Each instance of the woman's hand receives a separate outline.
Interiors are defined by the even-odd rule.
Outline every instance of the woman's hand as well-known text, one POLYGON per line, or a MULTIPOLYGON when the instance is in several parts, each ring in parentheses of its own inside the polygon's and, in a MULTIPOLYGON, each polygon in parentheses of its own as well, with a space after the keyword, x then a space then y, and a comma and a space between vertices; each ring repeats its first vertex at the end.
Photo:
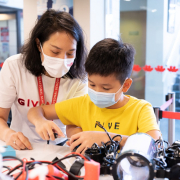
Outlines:
POLYGON ((31 150, 33 149, 30 142, 29 142, 28 138, 24 136, 22 132, 16 132, 12 130, 11 129, 7 136, 5 141, 7 145, 9 145, 13 147, 14 149, 19 150, 27 149, 31 150))
POLYGON ((65 136, 61 130, 51 119, 58 119, 58 117, 55 110, 55 105, 53 104, 49 105, 45 105, 31 108, 28 113, 28 115, 27 115, 30 122, 35 125, 36 131, 40 136, 43 140, 47 140, 52 139, 50 140, 55 140, 54 133, 56 133, 59 135, 57 136, 65 137, 65 136))
POLYGON ((83 131, 85 132, 81 132, 71 136, 70 143, 70 148, 72 152, 73 150, 76 146, 81 145, 77 148, 76 152, 79 153, 80 153, 84 154, 87 148, 91 148, 91 146, 95 143, 96 143, 100 146, 101 146, 101 142, 105 142, 109 141, 109 139, 106 133, 105 132, 91 131, 83 131))
POLYGON ((54 141, 55 139, 54 133, 56 133, 59 135, 57 136, 65 137, 65 136, 61 130, 54 122, 50 120, 46 120, 42 119, 43 120, 40 120, 35 123, 35 127, 36 131, 40 136, 43 140, 50 140, 50 139, 54 141))

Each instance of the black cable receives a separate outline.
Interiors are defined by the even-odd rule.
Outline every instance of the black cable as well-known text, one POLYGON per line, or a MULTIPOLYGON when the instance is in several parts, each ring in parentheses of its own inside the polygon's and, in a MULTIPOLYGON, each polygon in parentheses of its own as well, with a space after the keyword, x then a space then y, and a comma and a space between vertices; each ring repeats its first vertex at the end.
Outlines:
MULTIPOLYGON (((23 168, 23 161, 20 159, 14 156, 5 156, 4 155, 3 160, 6 159, 12 159, 17 160, 21 162, 21 166, 20 164, 18 167, 12 169, 6 174, 9 175, 14 171, 19 168, 20 165, 20 168, 22 166, 23 168)), ((26 165, 25 167, 26 175, 26 179, 24 180, 28 180, 28 169, 26 165)), ((23 171, 22 171, 13 179, 16 180, 21 176, 23 171)))
MULTIPOLYGON (((36 164, 34 163, 45 163, 54 165, 54 164, 58 163, 58 162, 68 158, 79 156, 80 155, 74 154, 72 154, 72 155, 64 157, 58 160, 51 163, 47 162, 39 162, 41 161, 37 162, 27 162, 26 164, 25 171, 26 169, 26 180, 28 180, 28 169, 29 171, 28 167, 30 167, 34 164, 32 163, 36 164), (28 165, 29 163, 29 166, 26 166, 28 165)), ((9 175, 16 170, 21 167, 23 167, 23 161, 20 159, 16 157, 12 156, 4 156, 3 159, 13 159, 17 160, 21 162, 21 165, 19 165, 12 169, 6 174, 9 175)), ((77 177, 73 174, 66 170, 65 168, 61 167, 60 168, 62 169, 67 173, 73 177, 77 179, 85 179, 83 178, 77 177)), ((22 171, 13 179, 17 180, 20 176, 21 174, 22 176, 22 171)))
POLYGON ((20 177, 21 174, 22 176, 22 171, 13 179, 16 180, 20 177))
MULTIPOLYGON (((25 169, 26 173, 26 176, 25 180, 28 180, 28 169, 26 165, 25 169)), ((13 179, 16 180, 22 175, 23 171, 22 171, 13 179)))
POLYGON ((14 156, 5 156, 4 155, 3 160, 6 159, 12 159, 17 160, 21 162, 22 165, 23 163, 24 162, 20 159, 14 156))
MULTIPOLYGON (((10 170, 12 171, 9 171, 7 175, 9 175, 14 171, 21 167, 23 167, 23 164, 17 166, 14 168, 10 170)), ((50 164, 52 163, 46 162, 42 162, 40 163, 50 164)), ((33 162, 27 162, 26 165, 31 163, 33 162)), ((30 170, 30 169, 29 168, 29 170, 30 170)))
POLYGON ((111 141, 112 141, 112 139, 108 132, 107 131, 100 123, 101 122, 96 122, 97 125, 105 131, 111 141))
MULTIPOLYGON (((59 162, 60 161, 61 161, 68 158, 79 156, 80 155, 74 154, 72 154, 72 155, 64 157, 55 161, 51 163, 53 165, 59 162)), ((66 168, 61 167, 61 169, 62 169, 67 173, 69 174, 67 175, 71 175, 73 178, 80 179, 85 179, 83 178, 77 177, 73 174, 65 169, 66 168)))
POLYGON ((28 166, 28 170, 29 170, 33 169, 36 164, 38 164, 42 165, 42 162, 36 161, 35 162, 31 162, 28 166))
MULTIPOLYGON (((78 154, 73 154, 68 156, 67 156, 57 160, 51 163, 53 165, 59 162, 60 161, 61 161, 68 158, 79 156, 78 154)), ((88 160, 89 160, 89 159, 88 158, 88 160)))
POLYGON ((57 176, 52 176, 55 178, 60 180, 64 180, 65 179, 57 176))
POLYGON ((118 135, 116 135, 111 139, 114 140, 114 138, 118 137, 119 135, 120 139, 118 142, 119 144, 122 140, 122 137, 119 133, 118 135))
MULTIPOLYGON (((5 156, 4 155, 3 160, 6 159, 12 159, 20 161, 22 167, 23 165, 23 161, 20 159, 16 157, 12 156, 5 156)), ((12 171, 13 173, 14 169, 12 169, 6 174, 9 175, 11 174, 12 171)), ((18 175, 18 178, 22 173, 21 171, 18 175)), ((16 169, 16 168, 15 167, 15 169, 16 169)))
POLYGON ((3 168, 5 168, 9 170, 10 171, 12 169, 7 166, 3 166, 3 168))

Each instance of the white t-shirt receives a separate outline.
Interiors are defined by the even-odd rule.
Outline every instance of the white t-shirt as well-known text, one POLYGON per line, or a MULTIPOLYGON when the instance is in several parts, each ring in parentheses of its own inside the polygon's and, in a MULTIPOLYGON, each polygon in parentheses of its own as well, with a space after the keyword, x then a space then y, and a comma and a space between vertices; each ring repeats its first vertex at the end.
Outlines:
MULTIPOLYGON (((28 138, 30 142, 42 142, 47 143, 47 141, 42 140, 40 136, 36 133, 34 125, 30 123, 27 117, 28 110, 32 107, 39 106, 39 97, 38 88, 37 77, 33 75, 27 70, 22 62, 22 57, 21 53, 8 58, 3 65, 3 67, 0 72, 0 108, 11 108, 12 112, 12 120, 10 128, 16 131, 20 131, 28 138)), ((88 85, 77 79, 61 78, 60 83, 59 91, 57 101, 58 102, 83 95, 87 93, 87 86, 88 85)), ((43 86, 44 92, 45 102, 51 104, 52 100, 53 90, 54 92, 55 79, 44 75, 42 75, 43 86)), ((66 128, 59 119, 54 121, 66 135, 66 128)), ((58 143, 62 141, 62 138, 59 142, 55 141, 58 143)), ((55 144, 55 142, 51 142, 49 143, 55 144)))

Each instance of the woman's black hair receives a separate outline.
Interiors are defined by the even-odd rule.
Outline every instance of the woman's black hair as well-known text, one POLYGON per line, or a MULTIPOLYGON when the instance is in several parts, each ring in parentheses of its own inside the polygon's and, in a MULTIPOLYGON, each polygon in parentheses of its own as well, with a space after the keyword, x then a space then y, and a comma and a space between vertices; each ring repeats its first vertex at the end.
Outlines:
POLYGON ((103 76, 108 76, 114 74, 121 84, 123 84, 123 83, 127 77, 129 78, 132 72, 132 70, 134 62, 135 49, 129 44, 125 43, 122 42, 122 40, 118 41, 114 39, 108 38, 98 42, 98 43, 94 45, 89 54, 87 60, 85 64, 85 68, 88 74, 88 75, 97 74, 103 76))
POLYGON ((37 22, 34 28, 32 29, 30 37, 27 43, 21 48, 21 52, 23 55, 23 59, 25 67, 30 71, 33 75, 38 76, 45 72, 45 70, 41 62, 40 53, 37 47, 36 41, 37 37, 43 46, 43 43, 49 39, 50 35, 51 35, 56 32, 66 32, 66 33, 71 35, 77 42, 76 58, 75 58, 74 62, 69 71, 65 76, 72 79, 74 78, 78 78, 82 80, 85 78, 85 71, 84 64, 87 57, 87 53, 84 41, 83 33, 81 28, 77 22, 69 13, 56 11, 51 9, 46 11, 37 22))

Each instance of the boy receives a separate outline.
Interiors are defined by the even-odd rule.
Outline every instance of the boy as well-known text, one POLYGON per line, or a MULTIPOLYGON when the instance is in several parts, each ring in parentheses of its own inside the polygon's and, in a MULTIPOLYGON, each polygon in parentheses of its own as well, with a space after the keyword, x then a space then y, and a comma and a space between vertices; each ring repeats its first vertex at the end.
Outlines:
MULTIPOLYGON (((159 139, 160 133, 152 107, 149 103, 144 100, 140 100, 132 96, 124 95, 128 90, 132 84, 132 80, 130 77, 134 61, 134 56, 135 52, 133 46, 108 38, 97 43, 91 50, 85 64, 85 67, 88 74, 88 95, 83 96, 67 100, 63 102, 57 103, 54 105, 46 105, 30 109, 28 115, 28 119, 34 124, 39 135, 45 140, 49 140, 49 136, 53 141, 54 139, 53 131, 57 131, 58 135, 62 135, 61 130, 53 122, 48 120, 59 118, 63 124, 67 125, 67 136, 70 137, 70 149, 73 150, 77 145, 81 144, 76 151, 84 153, 87 148, 93 146, 91 145, 96 142, 100 146, 102 141, 105 142, 109 141, 107 134, 95 124, 98 120, 106 129, 112 137, 118 134, 121 134, 123 138, 120 144, 121 148, 123 146, 128 136, 137 132, 147 133, 155 139, 159 139)), ((119 140, 118 137, 114 140, 119 140)))

